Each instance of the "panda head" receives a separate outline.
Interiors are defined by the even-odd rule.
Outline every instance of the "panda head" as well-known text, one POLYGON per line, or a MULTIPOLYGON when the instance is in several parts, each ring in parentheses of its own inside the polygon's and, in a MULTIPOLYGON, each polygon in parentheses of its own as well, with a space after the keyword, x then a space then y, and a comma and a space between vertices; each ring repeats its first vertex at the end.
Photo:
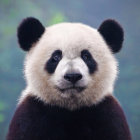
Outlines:
POLYGON ((105 96, 112 94, 113 90, 114 82, 116 78, 117 74, 117 62, 113 54, 116 53, 121 49, 123 41, 123 30, 119 24, 115 21, 110 19, 105 21, 100 25, 99 29, 95 29, 83 24, 77 23, 63 23, 57 24, 46 28, 36 19, 31 17, 24 19, 18 28, 18 40, 21 48, 25 51, 27 51, 27 55, 25 61, 25 78, 27 81, 27 87, 23 94, 21 101, 28 95, 32 95, 43 101, 48 104, 55 105, 72 109, 78 108, 82 106, 88 106, 99 103, 105 96))

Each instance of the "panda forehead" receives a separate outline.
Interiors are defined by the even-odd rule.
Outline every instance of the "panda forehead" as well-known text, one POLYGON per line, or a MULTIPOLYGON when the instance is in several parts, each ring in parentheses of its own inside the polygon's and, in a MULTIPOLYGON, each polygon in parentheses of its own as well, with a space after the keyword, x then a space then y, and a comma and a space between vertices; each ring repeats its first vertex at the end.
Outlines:
POLYGON ((72 44, 74 43, 81 44, 85 42, 89 42, 94 40, 95 41, 102 39, 102 38, 99 32, 95 29, 90 27, 90 26, 79 23, 62 23, 58 24, 51 26, 47 28, 46 27, 46 31, 44 35, 46 38, 46 40, 49 36, 49 40, 54 39, 54 42, 56 39, 56 42, 59 41, 64 43, 65 41, 67 45, 68 44, 72 44))
POLYGON ((45 32, 42 37, 38 43, 37 48, 39 49, 35 49, 38 53, 38 51, 45 52, 49 55, 48 57, 56 50, 61 50, 64 56, 66 56, 70 58, 74 58, 78 56, 80 56, 82 50, 83 50, 87 49, 93 55, 100 55, 100 53, 103 54, 105 50, 109 51, 109 50, 104 40, 100 34, 96 29, 92 28, 89 26, 79 23, 60 23, 46 28, 45 32))
POLYGON ((90 27, 90 26, 79 23, 60 23, 62 24, 57 24, 49 27, 47 28, 46 29, 45 34, 44 32, 44 37, 48 38, 50 41, 50 38, 61 41, 66 41, 70 43, 71 42, 75 42, 79 43, 80 42, 84 42, 89 40, 90 42, 91 38, 93 40, 97 40, 98 37, 98 40, 101 39, 101 35, 99 33, 96 29, 90 27))

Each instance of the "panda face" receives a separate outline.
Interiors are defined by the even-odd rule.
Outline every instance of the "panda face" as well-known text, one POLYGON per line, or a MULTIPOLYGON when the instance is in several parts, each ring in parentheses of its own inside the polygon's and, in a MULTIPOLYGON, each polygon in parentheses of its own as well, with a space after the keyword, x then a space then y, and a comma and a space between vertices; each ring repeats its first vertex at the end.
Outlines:
POLYGON ((62 23, 46 28, 39 41, 33 44, 32 48, 28 51, 27 56, 25 60, 25 77, 27 81, 27 87, 22 96, 21 100, 28 95, 33 95, 37 97, 45 102, 50 104, 68 108, 73 109, 83 106, 89 106, 97 103, 103 99, 107 94, 112 94, 113 90, 114 82, 116 78, 117 72, 117 62, 113 55, 111 50, 98 30, 82 24, 76 23, 62 23))
POLYGON ((88 50, 83 50, 76 55, 75 58, 70 58, 67 54, 67 53, 62 54, 62 50, 55 50, 47 62, 45 66, 45 70, 49 73, 51 74, 55 73, 54 74, 52 77, 53 81, 51 82, 56 83, 55 86, 55 87, 63 93, 61 94, 73 94, 82 92, 88 85, 88 79, 90 79, 89 74, 91 74, 96 71, 97 66, 96 62, 88 50))
MULTIPOLYGON (((85 64, 80 55, 80 53, 79 51, 79 55, 74 57, 75 58, 70 58, 68 54, 67 56, 67 53, 61 54, 61 60, 58 60, 61 62, 55 64, 55 66, 58 65, 58 66, 53 68, 54 73, 51 78, 52 79, 52 83, 55 83, 55 87, 63 94, 77 94, 81 92, 86 88, 88 83, 88 79, 90 79, 88 75, 88 68, 85 64), (54 70, 55 68, 55 72, 54 70)), ((46 65, 46 69, 49 73, 51 68, 50 65, 53 65, 53 63, 50 64, 50 60, 52 59, 53 55, 56 51, 52 54, 52 55, 50 59, 48 61, 46 65)), ((55 57, 60 57, 60 55, 57 54, 55 57)))

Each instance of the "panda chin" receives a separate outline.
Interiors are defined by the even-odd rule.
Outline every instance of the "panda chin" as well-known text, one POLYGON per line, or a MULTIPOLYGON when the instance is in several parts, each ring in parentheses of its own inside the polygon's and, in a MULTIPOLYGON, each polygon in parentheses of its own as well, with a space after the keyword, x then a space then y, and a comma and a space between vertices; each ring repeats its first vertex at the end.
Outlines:
POLYGON ((81 93, 84 89, 85 91, 86 87, 80 87, 72 86, 74 87, 62 88, 64 89, 57 87, 57 88, 61 93, 66 94, 76 94, 81 93))

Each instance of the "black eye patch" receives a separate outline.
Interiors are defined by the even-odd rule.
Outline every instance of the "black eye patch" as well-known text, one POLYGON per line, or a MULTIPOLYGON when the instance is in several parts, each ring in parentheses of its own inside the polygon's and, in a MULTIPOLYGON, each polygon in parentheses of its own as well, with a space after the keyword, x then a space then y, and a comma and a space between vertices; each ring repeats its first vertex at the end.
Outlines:
POLYGON ((50 58, 46 64, 45 69, 46 71, 47 69, 47 72, 51 74, 54 73, 55 70, 58 64, 62 58, 62 51, 61 50, 57 50, 53 52, 50 58))
POLYGON ((81 53, 81 57, 82 59, 86 64, 88 67, 90 75, 91 74, 97 69, 97 64, 95 60, 94 60, 92 56, 88 50, 82 50, 81 53))

